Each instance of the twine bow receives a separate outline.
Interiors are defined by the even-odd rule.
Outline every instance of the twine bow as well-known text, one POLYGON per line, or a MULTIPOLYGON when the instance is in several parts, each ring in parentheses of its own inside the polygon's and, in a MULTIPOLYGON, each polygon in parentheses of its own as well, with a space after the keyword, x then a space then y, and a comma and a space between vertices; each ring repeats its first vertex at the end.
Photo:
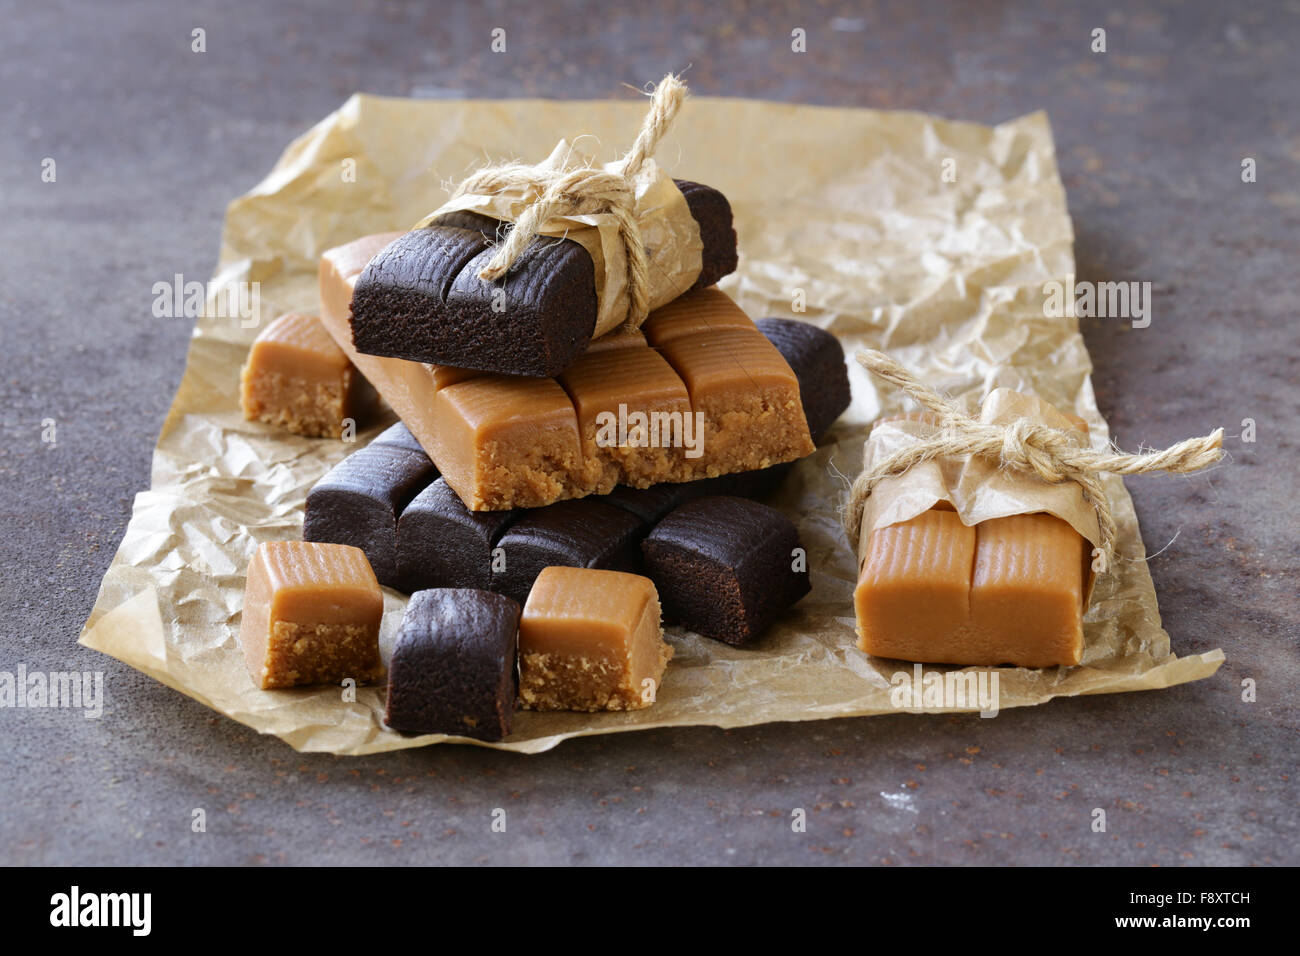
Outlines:
POLYGON ((1080 447, 1066 432, 1022 418, 1007 426, 982 423, 922 383, 909 370, 880 351, 862 350, 855 355, 858 362, 868 371, 900 389, 937 416, 938 433, 890 455, 858 476, 852 486, 844 523, 852 541, 859 541, 864 504, 881 480, 901 475, 913 466, 940 457, 978 455, 997 460, 1002 466, 1028 472, 1049 483, 1072 481, 1081 486, 1086 501, 1096 510, 1102 539, 1099 545, 1105 557, 1105 567, 1109 567, 1118 530, 1099 476, 1104 473, 1127 475, 1155 472, 1186 473, 1202 469, 1222 459, 1222 427, 1205 436, 1184 440, 1166 449, 1140 454, 1095 451, 1080 447))
POLYGON ((488 195, 511 189, 523 189, 533 197, 489 262, 478 274, 481 280, 492 281, 506 274, 528 247, 547 221, 559 217, 608 214, 615 218, 627 258, 628 322, 638 327, 649 313, 650 295, 649 264, 635 215, 635 179, 669 127, 687 96, 687 85, 677 76, 669 73, 655 88, 647 115, 631 149, 610 170, 591 166, 569 169, 549 165, 507 164, 485 168, 468 176, 457 189, 454 196, 466 194, 488 195))

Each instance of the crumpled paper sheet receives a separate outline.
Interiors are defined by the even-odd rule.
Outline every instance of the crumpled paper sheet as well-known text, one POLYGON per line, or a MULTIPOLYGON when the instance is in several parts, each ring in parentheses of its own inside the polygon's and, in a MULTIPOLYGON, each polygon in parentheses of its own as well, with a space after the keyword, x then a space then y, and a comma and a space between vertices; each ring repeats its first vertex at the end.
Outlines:
MULTIPOLYGON (((1109 437, 1089 381, 1090 361, 1074 319, 1043 316, 1043 281, 1073 273, 1072 230, 1046 115, 1035 114, 992 128, 922 115, 696 97, 688 104, 656 156, 666 170, 722 189, 733 203, 741 250, 740 271, 722 284, 752 316, 789 315, 797 298, 806 302, 805 318, 839 335, 848 353, 863 345, 886 349, 929 383, 974 405, 995 386, 1016 388, 1084 416, 1096 441, 1109 437), (941 179, 946 159, 957 181, 941 179)), ((304 494, 329 467, 357 446, 297 437, 241 419, 237 375, 255 331, 234 318, 199 319, 182 383, 158 441, 150 490, 137 496, 129 526, 80 639, 252 728, 279 736, 298 750, 359 754, 442 742, 443 736, 404 737, 382 728, 383 687, 361 687, 351 703, 334 687, 265 692, 252 687, 237 644, 244 571, 259 541, 300 537, 304 494)), ((593 134, 611 159, 644 113, 644 102, 418 101, 356 96, 293 143, 263 182, 228 207, 217 283, 260 281, 262 323, 288 309, 317 309, 316 269, 321 251, 365 234, 404 228, 447 196, 444 187, 488 158, 538 155, 562 136, 593 134), (355 183, 339 173, 349 158, 355 162, 355 183)), ((857 559, 838 518, 848 479, 859 471, 867 425, 880 414, 900 411, 898 395, 881 393, 853 363, 854 402, 821 449, 797 466, 776 502, 799 523, 814 589, 751 650, 736 649, 670 628, 675 655, 653 708, 617 715, 518 713, 513 734, 496 748, 538 753, 574 736, 678 725, 734 726, 892 712, 890 676, 913 665, 871 658, 856 649, 852 597, 857 559)), ((1220 651, 1177 658, 1162 627, 1132 503, 1120 480, 1108 485, 1120 530, 1118 571, 1099 579, 1087 620, 1084 664, 1068 669, 999 669, 1000 707, 1027 706, 1059 696, 1162 688, 1212 675, 1224 658, 1220 651)), ((381 644, 387 655, 406 599, 389 592, 381 644)), ((364 442, 387 423, 379 421, 357 436, 364 442)))

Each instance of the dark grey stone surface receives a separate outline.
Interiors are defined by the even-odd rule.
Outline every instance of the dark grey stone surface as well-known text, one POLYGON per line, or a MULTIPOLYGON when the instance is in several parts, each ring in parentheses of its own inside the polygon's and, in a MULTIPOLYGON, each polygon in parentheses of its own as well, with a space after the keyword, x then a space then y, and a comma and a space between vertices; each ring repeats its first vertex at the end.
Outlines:
POLYGON ((1194 3, 938 5, 897 2, 752 7, 712 2, 628 5, 611 26, 581 5, 483 3, 448 15, 411 3, 124 2, 9 4, 0 43, 5 135, 0 136, 0 325, 4 336, 0 668, 104 670, 109 698, 102 720, 67 711, 1 710, 0 863, 524 863, 697 862, 1297 864, 1297 683, 1297 291, 1300 143, 1294 51, 1300 43, 1295 5, 1194 3), (1103 319, 1084 323, 1101 404, 1122 446, 1163 445, 1221 423, 1235 437, 1245 417, 1257 421, 1258 442, 1228 441, 1233 462, 1207 476, 1132 480, 1166 624, 1180 655, 1222 647, 1228 660, 1214 679, 1159 692, 1066 700, 989 719, 902 716, 722 730, 672 730, 577 740, 534 758, 447 746, 359 760, 297 754, 74 642, 140 490, 147 487, 151 447, 182 373, 190 321, 151 317, 152 284, 178 273, 205 280, 215 263, 224 204, 259 180, 287 142, 356 91, 417 96, 603 96, 685 66, 697 93, 929 111, 992 123, 1043 107, 1051 114, 1076 228, 1080 277, 1152 280, 1157 290, 1152 326, 1142 331, 1103 319), (489 53, 490 29, 508 30, 508 54, 489 53), (792 28, 808 30, 808 54, 790 53, 792 28), (1088 51, 1093 27, 1107 30, 1107 54, 1088 51), (207 53, 190 52, 192 28, 207 29, 207 53), (57 160, 57 183, 40 182, 42 158, 57 160), (1242 158, 1257 159, 1258 182, 1241 182, 1242 158), (493 809, 507 810, 507 834, 490 832, 493 809), (206 809, 207 833, 190 832, 192 809, 206 809), (40 441, 45 418, 57 420, 57 446, 40 441), (1107 809, 1108 832, 1089 830, 1095 807, 1107 809), (807 810, 807 833, 791 832, 792 809, 807 810), (1240 700, 1245 678, 1257 681, 1257 702, 1240 700))

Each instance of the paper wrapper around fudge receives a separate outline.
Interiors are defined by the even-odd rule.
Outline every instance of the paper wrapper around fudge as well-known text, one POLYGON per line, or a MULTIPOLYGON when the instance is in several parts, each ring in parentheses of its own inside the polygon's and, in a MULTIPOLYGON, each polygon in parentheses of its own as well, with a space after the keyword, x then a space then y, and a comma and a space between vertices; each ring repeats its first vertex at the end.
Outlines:
MULTIPOLYGON (((1073 233, 1046 115, 1034 114, 992 127, 915 113, 803 106, 696 96, 656 152, 728 196, 745 249, 739 270, 719 284, 750 316, 789 316, 792 290, 805 290, 809 310, 797 317, 835 333, 850 356, 860 347, 885 350, 926 382, 973 409, 994 387, 1010 387, 1086 419, 1094 444, 1110 438, 1092 391, 1090 358, 1074 317, 1044 315, 1041 286, 1075 272, 1073 233), (947 156, 963 171, 957 183, 943 183, 935 171, 947 156)), ((355 443, 302 438, 242 418, 238 374, 258 329, 214 311, 198 319, 181 385, 157 441, 150 488, 141 492, 80 640, 258 732, 276 735, 297 750, 353 755, 443 743, 442 735, 404 737, 383 727, 384 687, 358 686, 355 702, 343 703, 335 686, 261 692, 249 680, 238 642, 246 570, 259 542, 301 538, 305 494, 328 469, 391 423, 389 416, 362 427, 355 443)), ((262 326, 284 311, 318 311, 321 253, 361 236, 408 228, 415 210, 434 210, 447 198, 440 183, 459 180, 488 156, 545 156, 559 130, 589 130, 609 160, 646 113, 642 96, 619 101, 436 101, 357 95, 289 145, 263 181, 228 206, 215 286, 260 282, 262 326), (340 180, 342 161, 355 162, 356 182, 340 180)), ((671 626, 665 632, 675 652, 652 708, 614 715, 518 712, 509 738, 480 746, 525 753, 544 751, 571 737, 694 725, 734 728, 770 722, 899 713, 890 696, 898 664, 857 650, 853 603, 858 558, 840 523, 846 478, 859 473, 869 424, 902 411, 902 396, 877 385, 853 362, 853 403, 815 453, 796 464, 773 503, 795 521, 807 552, 812 592, 782 616, 751 649, 732 648, 671 626)), ((1134 507, 1122 481, 1108 474, 1102 478, 1119 530, 1113 572, 1098 577, 1086 619, 1084 660, 1076 668, 999 668, 1001 709, 1038 705, 1059 697, 1159 689, 1211 676, 1224 660, 1219 650, 1174 653, 1162 623, 1134 507)), ((380 643, 386 663, 407 598, 387 590, 380 643)), ((1184 695, 1189 707, 1220 691, 1208 688, 1184 695)), ((1050 706, 1034 717, 1060 726, 1062 715, 1050 706)), ((1186 535, 1161 560, 1178 560, 1186 535)))
MULTIPOLYGON (((911 519, 944 501, 952 506, 965 526, 1018 514, 1049 513, 1065 521, 1094 547, 1100 546, 1102 537, 1095 509, 1087 503, 1079 485, 1073 482, 1049 483, 1021 470, 1003 467, 982 455, 956 458, 939 458, 919 463, 901 475, 881 480, 863 504, 862 524, 857 549, 860 570, 872 531, 911 519)), ((1051 404, 1008 388, 997 388, 983 401, 978 419, 983 424, 1008 425, 1023 418, 1077 435, 1082 445, 1089 439, 1051 404)), ((871 431, 864 453, 864 471, 894 454, 940 432, 940 428, 922 416, 893 418, 879 422, 871 431)), ((1097 577, 1091 560, 1085 560, 1084 607, 1088 604, 1097 577)))
MULTIPOLYGON (((647 159, 635 178, 636 218, 649 263, 651 311, 674 300, 690 288, 701 274, 703 245, 699 228, 679 187, 652 159, 647 159)), ((597 302, 597 316, 592 339, 618 328, 628 316, 627 257, 616 218, 611 213, 552 217, 538 230, 542 235, 573 240, 583 246, 591 256, 594 267, 597 302)), ((454 211, 469 211, 513 223, 536 197, 535 190, 520 186, 489 195, 465 194, 452 198, 412 227, 424 228, 441 216, 454 211)), ((563 139, 540 167, 566 171, 590 164, 592 160, 563 139)), ((617 162, 604 165, 605 169, 614 173, 617 162)))

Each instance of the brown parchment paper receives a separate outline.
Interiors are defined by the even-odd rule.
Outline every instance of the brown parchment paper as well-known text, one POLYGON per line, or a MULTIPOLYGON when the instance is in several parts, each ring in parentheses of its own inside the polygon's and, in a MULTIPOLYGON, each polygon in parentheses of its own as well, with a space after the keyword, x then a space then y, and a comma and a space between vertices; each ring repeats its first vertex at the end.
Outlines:
MULTIPOLYGON (((1072 231, 1046 116, 1038 113, 993 128, 917 114, 822 108, 701 97, 693 99, 657 152, 659 164, 677 176, 710 183, 731 198, 740 240, 741 268, 722 285, 753 316, 791 314, 793 303, 807 303, 799 317, 837 333, 849 354, 862 345, 886 349, 932 385, 975 406, 994 387, 1015 388, 1085 417, 1095 442, 1108 439, 1089 381, 1090 361, 1074 319, 1043 316, 1041 285, 1073 272, 1072 231), (956 182, 943 182, 942 168, 955 169, 956 182)), ((296 749, 359 754, 442 742, 444 736, 403 737, 382 728, 383 688, 362 687, 350 703, 336 687, 267 692, 253 689, 237 643, 245 567, 259 541, 300 537, 305 492, 355 445, 297 437, 243 420, 238 409, 237 373, 256 328, 215 314, 198 320, 184 378, 158 440, 150 490, 137 495, 130 523, 80 639, 257 730, 279 736, 296 749)), ((289 146, 265 180, 228 208, 216 285, 258 281, 262 323, 288 309, 317 309, 316 269, 321 251, 365 234, 402 229, 446 198, 443 182, 457 181, 487 157, 541 155, 562 135, 592 134, 613 156, 644 113, 644 102, 418 101, 356 96, 289 146), (355 182, 340 175, 345 159, 355 163, 355 182)), ((879 415, 902 410, 853 364, 853 404, 821 449, 798 465, 775 502, 796 520, 808 554, 813 590, 751 650, 740 650, 669 628, 676 653, 653 708, 609 715, 519 713, 510 739, 486 747, 538 753, 569 737, 672 725, 731 726, 893 712, 890 678, 912 665, 869 657, 856 650, 852 601, 857 559, 838 518, 848 479, 860 469, 867 425, 879 415)), ((1224 659, 1220 651, 1177 658, 1162 627, 1132 503, 1121 481, 1107 485, 1120 531, 1116 572, 1099 578, 1087 619, 1084 663, 1071 669, 999 669, 1000 708, 1037 704, 1058 696, 1161 688, 1211 675, 1224 659)), ((387 655, 406 599, 388 593, 381 645, 387 655)), ((357 436, 364 442, 386 424, 382 420, 357 436)))
MULTIPOLYGON (((703 245, 699 228, 680 189, 653 159, 647 159, 633 181, 637 224, 647 257, 650 280, 649 301, 651 310, 674 300, 692 286, 702 271, 703 245)), ((611 331, 625 322, 628 310, 627 257, 616 218, 610 214, 552 217, 538 229, 541 235, 568 238, 581 244, 593 259, 598 307, 593 339, 611 331)), ((411 227, 422 228, 448 212, 466 210, 500 220, 516 221, 534 197, 532 189, 516 188, 485 195, 468 193, 452 198, 411 227)), ((568 171, 589 164, 588 156, 563 139, 540 165, 549 169, 568 171)), ((612 172, 614 163, 606 163, 603 168, 612 172)))

